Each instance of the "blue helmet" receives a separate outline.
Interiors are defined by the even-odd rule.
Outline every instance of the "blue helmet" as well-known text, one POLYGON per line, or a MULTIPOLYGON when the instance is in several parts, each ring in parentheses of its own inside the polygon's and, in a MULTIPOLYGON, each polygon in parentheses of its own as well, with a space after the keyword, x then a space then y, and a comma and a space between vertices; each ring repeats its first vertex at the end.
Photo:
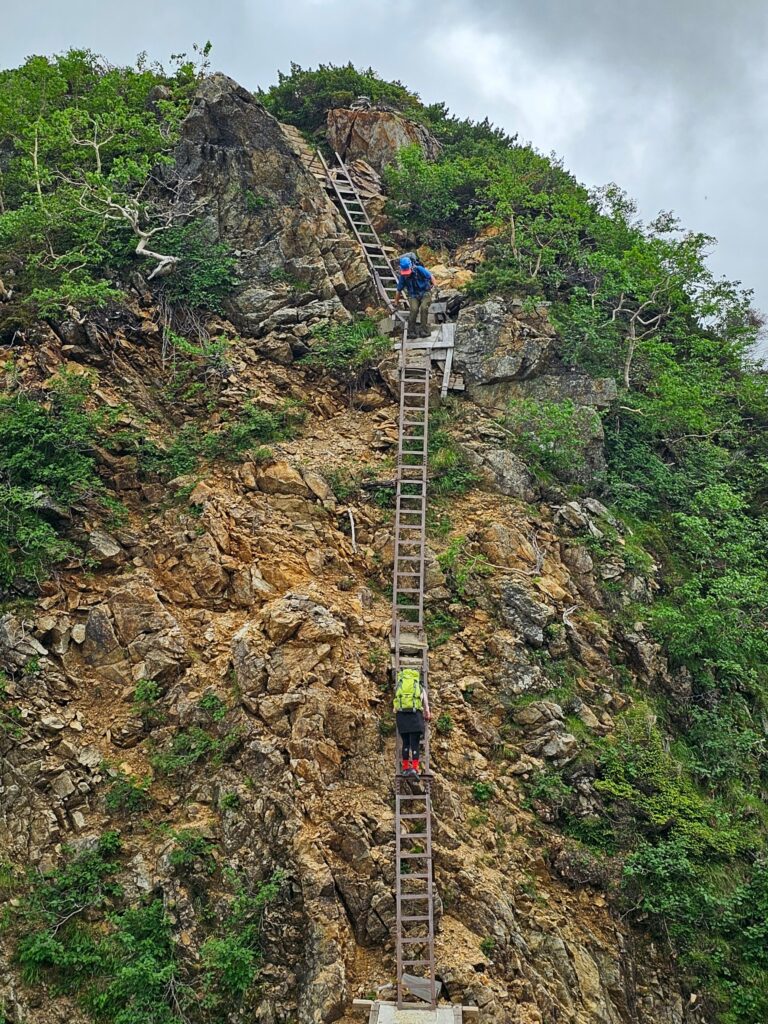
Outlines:
POLYGON ((410 258, 406 256, 402 256, 399 261, 399 264, 401 272, 406 273, 410 273, 412 270, 412 262, 410 258))

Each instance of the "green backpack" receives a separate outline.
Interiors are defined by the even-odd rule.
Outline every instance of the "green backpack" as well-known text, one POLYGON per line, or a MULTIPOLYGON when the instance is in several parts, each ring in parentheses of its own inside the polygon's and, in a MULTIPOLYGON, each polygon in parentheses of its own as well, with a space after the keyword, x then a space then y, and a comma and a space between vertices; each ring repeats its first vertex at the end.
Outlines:
POLYGON ((394 711, 423 711, 423 703, 419 669, 400 669, 398 674, 397 687, 394 702, 394 711))

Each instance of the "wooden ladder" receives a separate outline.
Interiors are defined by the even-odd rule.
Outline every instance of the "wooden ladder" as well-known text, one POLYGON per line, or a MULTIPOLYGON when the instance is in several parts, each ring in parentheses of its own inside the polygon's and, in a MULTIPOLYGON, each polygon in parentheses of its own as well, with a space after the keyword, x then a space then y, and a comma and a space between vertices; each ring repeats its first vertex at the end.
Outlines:
POLYGON ((325 184, 342 210, 354 234, 361 246, 379 294, 389 308, 394 308, 394 302, 397 289, 397 278, 381 241, 370 219, 349 171, 339 155, 334 153, 338 165, 330 168, 319 149, 317 152, 325 173, 325 184))

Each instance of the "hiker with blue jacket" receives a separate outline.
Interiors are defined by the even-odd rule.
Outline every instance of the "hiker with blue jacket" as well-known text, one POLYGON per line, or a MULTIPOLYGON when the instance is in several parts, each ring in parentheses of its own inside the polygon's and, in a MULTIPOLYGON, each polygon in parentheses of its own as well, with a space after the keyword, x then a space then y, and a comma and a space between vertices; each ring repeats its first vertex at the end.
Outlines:
POLYGON ((429 337, 428 317, 435 280, 432 274, 427 268, 413 260, 411 256, 407 255, 399 259, 399 274, 395 299, 395 306, 399 303, 400 297, 404 292, 409 305, 408 338, 429 337), (417 335, 417 322, 420 318, 420 326, 417 335))
POLYGON ((431 719, 427 692, 422 679, 421 672, 415 668, 402 668, 398 674, 393 709, 395 713, 397 729, 401 740, 401 775, 410 778, 418 778, 420 771, 420 749, 426 721, 431 719))

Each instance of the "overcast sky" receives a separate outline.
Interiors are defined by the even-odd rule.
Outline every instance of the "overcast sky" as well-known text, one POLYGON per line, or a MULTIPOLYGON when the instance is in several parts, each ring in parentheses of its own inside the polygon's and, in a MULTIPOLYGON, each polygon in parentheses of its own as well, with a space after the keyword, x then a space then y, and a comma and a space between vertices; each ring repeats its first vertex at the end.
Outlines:
POLYGON ((213 65, 250 88, 269 85, 293 61, 307 67, 323 62, 371 65, 387 78, 399 78, 429 102, 443 99, 456 114, 493 120, 546 153, 554 150, 579 179, 590 186, 615 181, 635 197, 646 220, 662 209, 675 209, 687 227, 713 234, 720 240, 711 262, 716 271, 755 289, 757 305, 768 313, 768 280, 763 253, 768 233, 768 1, 762 0, 443 0, 439 2, 368 0, 110 0, 0 0, 0 67, 17 66, 28 54, 58 52, 72 46, 91 47, 115 63, 130 62, 140 50, 159 60, 211 39, 213 65))

